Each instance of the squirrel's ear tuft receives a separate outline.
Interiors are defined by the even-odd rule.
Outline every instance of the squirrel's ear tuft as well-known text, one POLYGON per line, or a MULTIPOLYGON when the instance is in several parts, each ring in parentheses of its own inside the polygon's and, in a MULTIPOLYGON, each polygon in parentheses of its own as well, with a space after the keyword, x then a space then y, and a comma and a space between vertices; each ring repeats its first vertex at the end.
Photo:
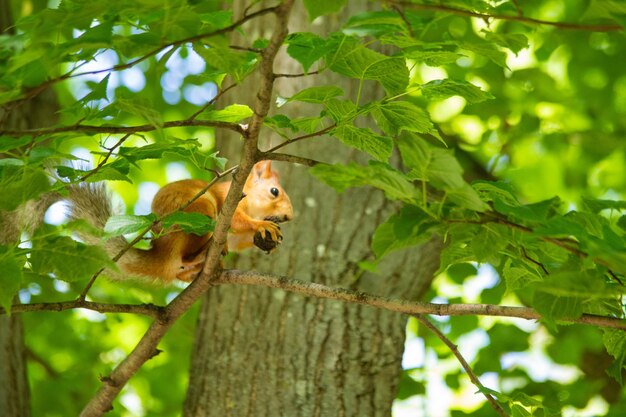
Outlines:
POLYGON ((253 172, 254 172, 256 177, 261 178, 268 178, 272 176, 271 165, 271 161, 269 160, 265 160, 256 163, 253 168, 253 172))

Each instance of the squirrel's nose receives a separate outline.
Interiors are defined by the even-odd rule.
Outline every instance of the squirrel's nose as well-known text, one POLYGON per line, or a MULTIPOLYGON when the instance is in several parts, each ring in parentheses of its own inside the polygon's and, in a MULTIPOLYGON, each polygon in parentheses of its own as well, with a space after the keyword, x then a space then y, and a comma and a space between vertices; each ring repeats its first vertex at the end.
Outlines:
POLYGON ((286 222, 291 220, 292 219, 292 215, 289 214, 285 214, 283 218, 283 222, 286 222))

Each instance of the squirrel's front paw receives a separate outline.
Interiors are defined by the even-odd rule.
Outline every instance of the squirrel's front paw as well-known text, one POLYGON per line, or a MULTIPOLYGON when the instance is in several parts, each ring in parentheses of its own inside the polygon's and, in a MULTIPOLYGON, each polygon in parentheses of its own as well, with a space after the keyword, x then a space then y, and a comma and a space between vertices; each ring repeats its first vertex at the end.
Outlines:
POLYGON ((272 241, 276 242, 278 244, 283 239, 282 234, 280 230, 280 226, 272 221, 262 220, 264 221, 259 221, 259 225, 257 227, 256 232, 260 234, 261 236, 265 236, 270 235, 272 241))
POLYGON ((258 228, 253 237, 253 244, 268 254, 275 250, 277 246, 281 243, 282 239, 282 235, 280 232, 280 227, 276 224, 270 221, 265 220, 264 225, 258 228))

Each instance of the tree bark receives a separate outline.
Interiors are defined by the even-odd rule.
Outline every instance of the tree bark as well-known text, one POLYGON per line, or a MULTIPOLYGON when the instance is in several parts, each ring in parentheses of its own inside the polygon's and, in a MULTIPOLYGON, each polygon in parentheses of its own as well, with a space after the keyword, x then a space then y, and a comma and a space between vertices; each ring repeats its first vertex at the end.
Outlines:
POLYGON ((25 351, 23 341, 23 335, 22 322, 19 315, 8 316, 0 316, 0 409, 2 415, 26 417, 31 416, 30 409, 28 383, 26 373, 26 366, 25 351))
MULTIPOLYGON (((388 416, 397 391, 404 345, 406 316, 361 306, 311 298, 272 289, 245 287, 219 287, 208 291, 201 308, 192 357, 189 388, 183 412, 186 417, 223 416, 388 416)), ((339 194, 310 176, 305 167, 282 163, 279 167, 282 183, 294 206, 295 219, 283 227, 284 242, 276 253, 266 255, 254 249, 230 262, 239 269, 254 269, 330 285, 347 287, 381 295, 417 300, 426 291, 439 264, 440 243, 436 239, 421 248, 401 252, 381 263, 378 274, 359 271, 358 262, 372 259, 369 245, 373 231, 394 209, 379 191, 371 189, 358 189, 339 194)), ((282 151, 331 163, 363 158, 358 154, 326 136, 300 142, 282 151)), ((341 84, 348 97, 356 98, 356 85, 327 72, 322 75, 279 80, 275 93, 284 96, 313 85, 341 84)), ((292 14, 290 31, 311 31, 302 5, 300 1, 292 14)), ((256 89, 253 80, 241 87, 228 99, 242 103, 252 103, 256 89)), ((282 54, 274 65, 276 73, 300 73, 302 68, 282 54)), ((237 141, 231 138, 220 142, 219 152, 230 157, 235 154, 237 141)), ((344 12, 344 17, 367 9, 368 1, 350 1, 344 12)), ((361 95, 363 100, 380 98, 384 93, 377 85, 367 84, 368 90, 361 95)), ((288 117, 305 116, 313 109, 290 103, 288 117)), ((335 17, 327 17, 317 26, 319 33, 342 22, 335 17)), ((267 33, 272 27, 271 18, 245 30, 267 33)), ((245 8, 237 0, 233 6, 236 14, 245 8)))

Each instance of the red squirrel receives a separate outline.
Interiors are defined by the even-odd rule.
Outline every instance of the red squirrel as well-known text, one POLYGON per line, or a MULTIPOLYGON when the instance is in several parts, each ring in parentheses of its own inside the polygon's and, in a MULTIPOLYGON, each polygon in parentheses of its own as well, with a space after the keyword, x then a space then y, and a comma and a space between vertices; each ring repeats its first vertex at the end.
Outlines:
MULTIPOLYGON (((244 196, 238 205, 232 219, 227 242, 227 250, 240 251, 255 245, 255 234, 259 233, 275 243, 272 247, 279 243, 282 237, 278 223, 293 219, 293 210, 289 197, 281 186, 276 172, 271 170, 271 161, 262 161, 255 164, 246 182, 243 190, 244 196)), ((131 248, 116 262, 123 272, 132 277, 147 277, 168 283, 176 279, 189 282, 200 272, 205 261, 206 249, 212 235, 212 232, 201 236, 186 233, 176 228, 160 233, 162 228, 158 225, 152 230, 157 234, 150 249, 146 250, 131 248)), ((95 184, 83 185, 71 187, 69 198, 70 218, 87 220, 92 226, 102 229, 113 212, 110 200, 103 186, 95 184)), ((209 184, 205 180, 187 179, 165 185, 157 192, 152 203, 152 212, 161 217, 176 211, 190 200, 202 189, 209 184)), ((231 184, 230 180, 213 184, 208 191, 183 210, 187 212, 197 212, 215 219, 221 209, 231 184)), ((126 240, 120 236, 106 240, 103 247, 113 257, 127 246, 126 240)), ((80 236, 90 244, 96 243, 93 236, 80 236)))

